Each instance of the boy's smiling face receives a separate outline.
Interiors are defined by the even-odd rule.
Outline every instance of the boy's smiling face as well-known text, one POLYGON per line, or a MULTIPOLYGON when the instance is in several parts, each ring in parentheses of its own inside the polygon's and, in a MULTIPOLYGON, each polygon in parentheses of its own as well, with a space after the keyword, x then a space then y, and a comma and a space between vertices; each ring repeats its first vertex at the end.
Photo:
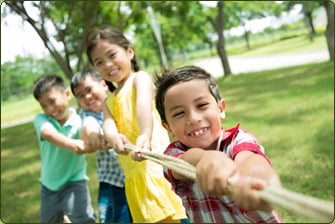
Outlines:
POLYGON ((80 105, 85 109, 94 112, 100 112, 102 109, 104 102, 104 101, 107 96, 108 87, 105 82, 106 81, 101 80, 101 81, 95 79, 90 76, 86 76, 84 80, 79 83, 81 84, 74 88, 74 92, 76 97, 77 98, 80 105))
POLYGON ((196 147, 206 149, 215 149, 220 133, 221 127, 221 119, 220 114, 224 112, 225 104, 223 100, 219 105, 211 94, 208 88, 208 84, 206 80, 198 79, 188 81, 179 83, 169 88, 165 93, 164 102, 166 121, 163 125, 170 133, 174 137, 181 142, 189 147, 196 147))
POLYGON ((60 89, 56 87, 52 87, 51 89, 46 92, 42 94, 38 100, 41 106, 41 107, 46 115, 51 117, 58 121, 60 124, 64 124, 65 122, 69 117, 70 116, 68 108, 70 99, 71 99, 70 90, 68 89, 64 90, 60 90, 60 89))

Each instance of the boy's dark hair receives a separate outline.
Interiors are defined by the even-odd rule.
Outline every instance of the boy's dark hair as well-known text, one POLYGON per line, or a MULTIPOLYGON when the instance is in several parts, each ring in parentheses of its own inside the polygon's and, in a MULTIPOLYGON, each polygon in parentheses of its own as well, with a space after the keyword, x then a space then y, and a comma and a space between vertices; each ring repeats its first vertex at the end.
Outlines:
POLYGON ((96 71, 88 68, 86 68, 79 72, 75 73, 71 80, 71 85, 70 83, 71 90, 74 96, 76 96, 74 90, 75 88, 79 86, 82 81, 86 79, 87 76, 89 76, 98 81, 102 81, 103 79, 96 71))
POLYGON ((43 76, 36 80, 34 85, 33 94, 36 100, 40 100, 38 99, 42 96, 41 95, 47 92, 52 88, 55 87, 60 91, 65 91, 67 87, 66 86, 64 81, 63 78, 57 75, 51 74, 52 75, 43 76))
MULTIPOLYGON (((94 49, 99 42, 103 40, 110 42, 110 43, 118 45, 126 50, 131 46, 130 42, 128 40, 123 34, 121 31, 113 27, 109 27, 109 28, 100 29, 96 28, 94 28, 88 31, 85 42, 86 42, 86 53, 89 60, 92 66, 93 64, 93 60, 92 62, 91 54, 94 49)), ((137 63, 135 53, 134 56, 132 60, 131 61, 132 69, 136 72, 140 70, 140 69, 137 63)), ((112 92, 116 89, 115 88, 113 84, 105 80, 111 92, 112 92)))
POLYGON ((164 103, 165 94, 168 89, 178 83, 182 82, 186 82, 191 80, 198 79, 206 80, 208 84, 208 88, 211 94, 215 99, 219 103, 221 99, 218 86, 215 78, 203 69, 199 67, 193 66, 185 66, 169 71, 163 72, 162 76, 155 75, 156 79, 155 81, 155 85, 157 89, 155 99, 156 107, 160 115, 162 122, 166 122, 165 110, 164 103))

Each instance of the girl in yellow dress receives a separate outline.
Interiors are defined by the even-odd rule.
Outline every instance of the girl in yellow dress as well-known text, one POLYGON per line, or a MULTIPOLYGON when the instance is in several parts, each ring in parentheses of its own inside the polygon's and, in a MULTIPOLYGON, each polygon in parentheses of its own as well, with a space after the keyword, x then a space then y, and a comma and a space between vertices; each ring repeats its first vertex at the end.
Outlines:
POLYGON ((150 150, 162 153, 169 143, 169 138, 167 133, 161 125, 161 121, 153 103, 154 86, 148 73, 139 70, 136 61, 134 51, 129 42, 119 30, 112 28, 104 29, 93 29, 86 35, 87 53, 90 62, 105 80, 107 82, 112 93, 108 97, 105 102, 103 128, 105 137, 107 141, 119 154, 119 158, 125 174, 125 187, 127 199, 131 213, 134 222, 187 222, 185 211, 180 198, 171 190, 171 186, 164 176, 162 166, 150 161, 141 159, 140 150, 150 150), (127 153, 124 147, 124 143, 131 143, 135 145, 139 151, 131 154, 127 153), (112 84, 116 82, 116 87, 112 84))

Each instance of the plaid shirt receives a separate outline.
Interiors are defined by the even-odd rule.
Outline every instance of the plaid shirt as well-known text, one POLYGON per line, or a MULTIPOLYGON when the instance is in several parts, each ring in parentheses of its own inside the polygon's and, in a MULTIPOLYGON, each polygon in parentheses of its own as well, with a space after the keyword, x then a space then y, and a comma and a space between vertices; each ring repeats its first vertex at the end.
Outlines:
MULTIPOLYGON (((112 149, 108 150, 100 150, 96 151, 97 166, 97 170, 98 178, 99 182, 102 182, 110 184, 114 186, 120 187, 124 187, 124 181, 125 177, 122 168, 118 159, 118 154, 112 149)), ((101 128, 102 128, 103 120, 103 113, 101 112, 96 113, 83 109, 80 111, 80 115, 84 124, 85 124, 85 120, 89 117, 91 117, 95 118, 98 122, 101 128)))
MULTIPOLYGON (((191 222, 200 223, 231 223, 262 222, 266 223, 281 222, 283 221, 275 211, 269 213, 262 211, 247 211, 238 207, 231 197, 225 196, 217 197, 204 195, 200 190, 196 182, 189 180, 177 180, 173 178, 171 170, 167 170, 166 175, 176 193, 181 197, 188 216, 191 222)), ((218 145, 217 149, 223 152, 233 159, 240 152, 246 150, 254 152, 263 156, 269 162, 268 158, 265 156, 263 148, 257 142, 256 138, 247 132, 240 128, 239 125, 231 129, 221 131, 221 135, 218 141, 218 145)), ((188 147, 177 141, 170 144, 164 153, 174 157, 178 157, 187 151, 188 147)))

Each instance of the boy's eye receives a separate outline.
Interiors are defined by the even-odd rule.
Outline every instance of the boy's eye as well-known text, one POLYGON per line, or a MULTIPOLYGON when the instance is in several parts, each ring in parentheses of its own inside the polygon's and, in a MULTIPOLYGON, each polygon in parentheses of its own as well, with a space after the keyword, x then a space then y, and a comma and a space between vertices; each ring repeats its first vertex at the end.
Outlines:
POLYGON ((198 107, 203 109, 204 108, 205 108, 210 104, 206 103, 200 103, 198 106, 198 107))
POLYGON ((110 53, 110 57, 113 58, 115 55, 115 53, 110 53))
POLYGON ((102 62, 100 61, 96 61, 94 64, 95 67, 97 67, 101 66, 102 62))

